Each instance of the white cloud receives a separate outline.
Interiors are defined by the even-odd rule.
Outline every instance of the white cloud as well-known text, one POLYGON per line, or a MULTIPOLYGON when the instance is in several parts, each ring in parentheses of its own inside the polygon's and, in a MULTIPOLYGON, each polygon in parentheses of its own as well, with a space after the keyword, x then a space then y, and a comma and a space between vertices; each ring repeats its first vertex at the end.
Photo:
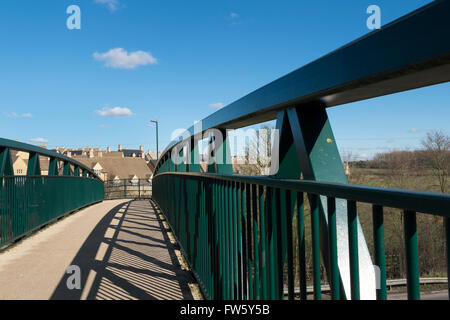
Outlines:
POLYGON ((223 103, 219 102, 217 103, 213 103, 209 105, 211 108, 219 109, 224 107, 225 105, 223 103))
POLYGON ((233 19, 237 18, 240 16, 236 13, 232 12, 231 14, 230 12, 230 18, 233 19))
POLYGON ((104 61, 106 66, 109 67, 121 69, 134 69, 139 66, 149 65, 158 63, 157 59, 152 56, 150 52, 138 51, 128 53, 127 51, 122 48, 114 48, 105 53, 101 53, 95 52, 93 55, 94 58, 99 61, 104 61))
POLYGON ((37 143, 41 144, 48 143, 48 140, 43 138, 35 138, 28 140, 33 143, 37 143))
POLYGON ((421 132, 421 130, 414 128, 412 128, 407 132, 412 133, 417 133, 421 132))
POLYGON ((30 113, 18 114, 15 112, 11 112, 13 113, 8 114, 8 117, 13 118, 30 118, 34 116, 30 113))
POLYGON ((366 153, 362 153, 361 155, 360 153, 360 158, 364 159, 368 159, 369 157, 370 156, 366 153))
POLYGON ((118 107, 112 108, 104 107, 100 110, 99 110, 94 111, 100 116, 105 117, 127 117, 136 115, 128 108, 124 108, 118 107))
POLYGON ((94 2, 98 4, 104 5, 111 11, 116 11, 118 9, 119 5, 119 0, 95 0, 94 2))

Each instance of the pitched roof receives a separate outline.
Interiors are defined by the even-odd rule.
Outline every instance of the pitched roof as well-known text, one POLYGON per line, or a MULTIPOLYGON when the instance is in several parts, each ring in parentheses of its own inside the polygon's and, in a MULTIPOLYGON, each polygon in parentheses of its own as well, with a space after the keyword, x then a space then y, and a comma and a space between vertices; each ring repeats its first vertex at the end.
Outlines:
POLYGON ((122 150, 124 157, 133 157, 133 155, 134 153, 136 157, 143 157, 141 156, 145 153, 139 149, 122 149, 122 150))
MULTIPOLYGON (((49 163, 50 161, 48 157, 44 156, 39 156, 40 167, 41 171, 48 171, 49 167, 49 163)), ((11 154, 12 162, 15 163, 18 158, 20 158, 28 167, 28 158, 19 157, 19 154, 20 151, 15 150, 11 150, 11 154)))
POLYGON ((144 159, 140 158, 131 158, 127 157, 123 158, 113 157, 95 157, 91 158, 78 158, 77 160, 81 162, 91 168, 93 168, 98 162, 103 168, 102 172, 107 174, 107 179, 110 180, 114 179, 115 176, 119 176, 121 180, 122 179, 127 179, 132 178, 135 174, 138 178, 143 179, 151 176, 152 173, 148 167, 144 159))

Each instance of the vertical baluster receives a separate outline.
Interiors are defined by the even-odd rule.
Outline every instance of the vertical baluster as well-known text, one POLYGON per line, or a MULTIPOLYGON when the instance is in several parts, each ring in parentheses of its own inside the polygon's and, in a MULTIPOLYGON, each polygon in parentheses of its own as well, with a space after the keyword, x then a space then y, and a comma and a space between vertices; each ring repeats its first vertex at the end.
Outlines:
POLYGON ((339 272, 338 268, 337 249, 337 241, 336 218, 336 200, 332 197, 328 197, 327 200, 328 226, 329 257, 330 269, 330 282, 332 297, 333 300, 339 300, 340 298, 339 272))
POLYGON ((318 196, 314 194, 309 195, 311 211, 311 220, 312 242, 313 270, 313 278, 314 296, 315 300, 321 300, 321 286, 320 263, 320 245, 319 222, 319 213, 318 196))
POLYGON ((408 300, 420 300, 419 270, 418 259, 417 227, 416 224, 416 213, 413 211, 404 210, 404 228, 405 242, 406 256, 407 278, 408 300))
POLYGON ((236 183, 231 181, 230 195, 231 207, 230 214, 231 212, 230 219, 230 235, 231 239, 230 240, 231 254, 230 256, 232 277, 231 280, 231 289, 232 299, 235 300, 237 299, 237 258, 236 260, 237 255, 236 234, 236 211, 237 213, 236 206, 236 183))
POLYGON ((242 235, 242 190, 242 185, 240 182, 236 182, 235 197, 236 195, 236 205, 237 209, 236 214, 236 237, 237 245, 236 243, 237 249, 237 297, 235 297, 239 300, 243 300, 243 276, 242 241, 243 236, 242 235))
POLYGON ((373 205, 373 231, 374 245, 375 265, 378 266, 380 272, 379 277, 379 283, 380 289, 377 290, 377 300, 387 300, 386 281, 386 276, 385 255, 384 232, 383 206, 373 205))
POLYGON ((248 266, 248 260, 247 237, 247 223, 246 219, 247 209, 247 202, 248 200, 246 191, 247 187, 245 183, 241 183, 240 187, 241 201, 241 232, 242 236, 241 243, 242 249, 241 253, 242 253, 241 257, 242 261, 242 299, 247 301, 248 297, 248 272, 247 274, 248 266))
MULTIPOLYGON (((267 239, 266 241, 268 235, 267 231, 266 210, 265 206, 266 206, 264 194, 264 188, 261 184, 258 188, 259 208, 259 219, 260 223, 259 226, 260 238, 259 242, 260 258, 261 285, 261 292, 262 290, 261 299, 267 300, 269 296, 268 283, 268 274, 267 243, 267 239)), ((272 190, 270 188, 266 188, 268 196, 272 190)), ((271 277, 273 276, 271 273, 271 277)))
POLYGON ((252 200, 253 232, 253 237, 254 237, 253 241, 254 245, 253 244, 254 252, 254 266, 255 270, 254 285, 255 294, 254 295, 254 299, 261 299, 260 271, 259 236, 259 226, 257 206, 257 198, 256 185, 253 185, 252 196, 252 200))
POLYGON ((450 300, 450 218, 446 217, 444 219, 445 228, 446 246, 447 271, 448 289, 448 295, 450 300))
POLYGON ((248 299, 253 301, 254 297, 254 251, 252 243, 253 239, 253 235, 252 232, 253 228, 252 223, 253 223, 252 212, 252 193, 253 185, 247 184, 246 187, 246 195, 247 203, 246 207, 247 219, 246 218, 247 226, 247 245, 248 267, 248 299))
POLYGON ((348 224, 349 244, 350 266, 351 297, 352 300, 360 300, 359 274, 359 269, 358 246, 358 239, 357 220, 356 201, 347 201, 348 224))
POLYGON ((299 276, 300 298, 302 300, 307 300, 306 270, 305 245, 305 238, 304 215, 304 197, 303 193, 297 193, 297 221, 298 243, 299 269, 299 276))
POLYGON ((289 300, 294 300, 295 296, 294 287, 294 275, 293 252, 293 245, 292 224, 293 212, 295 205, 295 197, 292 196, 292 192, 289 190, 285 190, 286 200, 286 226, 287 230, 286 235, 287 244, 288 280, 288 296, 289 300))

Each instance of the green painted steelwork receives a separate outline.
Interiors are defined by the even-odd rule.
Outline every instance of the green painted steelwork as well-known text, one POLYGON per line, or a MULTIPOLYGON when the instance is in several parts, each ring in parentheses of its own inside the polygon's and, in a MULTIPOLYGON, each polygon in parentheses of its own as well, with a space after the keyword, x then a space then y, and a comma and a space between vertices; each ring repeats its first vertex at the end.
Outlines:
MULTIPOLYGON (((288 235, 290 210, 287 206, 296 210, 299 258, 299 282, 293 283, 292 273, 288 272, 287 294, 292 298, 292 288, 299 287, 301 298, 306 300, 305 235, 303 213, 304 209, 303 194, 307 195, 311 209, 314 271, 315 299, 321 299, 320 255, 318 231, 318 205, 320 197, 325 197, 328 207, 331 251, 326 253, 331 257, 332 276, 331 285, 333 299, 342 298, 336 288, 340 284, 336 279, 337 271, 335 253, 333 204, 336 198, 348 200, 349 238, 352 287, 352 300, 360 297, 357 242, 356 205, 358 201, 373 204, 374 233, 376 261, 381 270, 381 288, 386 288, 385 265, 381 214, 383 207, 395 207, 409 211, 405 214, 405 236, 408 266, 409 298, 418 298, 418 270, 417 239, 414 214, 419 206, 424 213, 439 215, 449 219, 450 195, 441 194, 318 182, 204 173, 165 173, 155 176, 153 196, 169 222, 206 296, 211 299, 266 299, 282 299, 278 292, 286 287, 278 267, 291 264, 294 248, 292 236, 288 235), (276 248, 286 248, 286 257, 280 255, 281 250, 271 251, 271 240, 276 241, 276 248), (285 215, 286 219, 269 214, 275 208, 285 215), (240 191, 241 196, 236 196, 239 184, 246 187, 240 191), (193 226, 192 221, 197 221, 198 227, 193 226), (199 190, 194 193, 187 190, 199 190), (282 204, 282 198, 287 200, 282 204)), ((384 299, 383 291, 379 291, 379 299, 384 299)))
POLYGON ((332 292, 332 300, 340 300, 340 282, 338 268, 338 261, 337 257, 338 253, 337 246, 337 241, 336 218, 336 199, 330 196, 327 200, 328 222, 328 234, 329 250, 330 272, 330 284, 332 292))
POLYGON ((93 172, 82 164, 61 154, 44 149, 10 140, 0 139, 0 247, 3 247, 29 234, 47 224, 67 214, 97 202, 104 201, 104 191, 103 184, 93 172), (26 176, 14 176, 13 166, 11 158, 11 149, 23 152, 28 152, 28 163, 26 176), (92 178, 83 177, 59 176, 58 161, 65 161, 65 173, 70 172, 70 164, 74 165, 77 171, 81 169, 90 174, 92 178), (49 157, 48 176, 41 175, 40 157, 49 157))
POLYGON ((320 259, 320 248, 319 225, 319 211, 318 196, 315 194, 311 194, 309 198, 311 210, 311 222, 312 244, 312 251, 313 273, 314 300, 321 300, 322 296, 321 289, 321 274, 320 270, 321 266, 320 259))
POLYGON ((373 221, 374 253, 374 257, 375 265, 379 267, 380 273, 380 287, 377 291, 377 300, 387 300, 386 275, 385 254, 384 231, 384 227, 383 210, 382 206, 374 205, 372 215, 373 213, 373 221))
POLYGON ((358 229, 356 207, 356 202, 352 200, 348 200, 347 204, 348 216, 348 223, 349 245, 350 269, 351 291, 351 296, 352 300, 360 300, 359 266, 359 262, 358 233, 358 229))
MULTIPOLYGON (((446 217, 448 218, 444 218, 445 229, 446 243, 446 250, 447 268, 447 275, 450 275, 450 217, 446 217)), ((450 296, 450 281, 448 281, 448 288, 449 298, 450 296)))
MULTIPOLYGON (((194 127, 187 130, 191 136, 171 142, 156 165, 154 177, 154 198, 172 225, 207 296, 219 299, 238 299, 242 296, 248 299, 282 299, 283 293, 285 264, 292 265, 291 210, 297 218, 297 224, 300 289, 301 298, 306 300, 305 236, 303 195, 307 197, 311 210, 315 298, 320 299, 321 269, 323 265, 332 287, 333 299, 386 299, 384 243, 382 209, 387 207, 448 217, 449 197, 444 195, 348 185, 326 109, 333 106, 449 81, 450 77, 450 43, 441 40, 450 37, 450 25, 445 22, 450 5, 449 1, 436 1, 301 68, 261 88, 202 120, 202 132, 195 132, 194 127), (213 135, 209 136, 210 146, 215 145, 214 159, 221 158, 228 162, 208 163, 207 174, 201 174, 199 166, 192 170, 189 161, 196 156, 196 137, 214 128, 223 134, 226 129, 239 128, 276 118, 279 137, 279 171, 271 171, 270 178, 233 175, 228 138, 225 134, 222 143, 213 135), (356 207, 357 201, 372 204, 373 209, 375 262, 380 267, 381 289, 376 291, 372 259, 359 222, 356 207), (191 242, 200 240, 192 225, 204 211, 209 231, 214 233, 208 246, 203 242, 194 247, 191 242), (175 166, 172 158, 187 141, 194 142, 181 164, 175 166), (237 184, 246 185, 241 197, 236 196, 237 184), (213 191, 211 201, 203 200, 210 187, 213 191), (215 264, 214 268, 205 267, 212 256, 215 264), (382 57, 377 53, 381 47, 385 50, 382 57), (212 289, 207 285, 208 281, 214 283, 212 289), (207 281, 206 274, 214 279, 207 281), (201 266, 197 270, 197 258, 201 266), (202 202, 201 211, 198 202, 202 202)), ((413 237, 408 243, 408 257, 415 258, 413 237)), ((288 270, 288 295, 292 298, 292 272, 288 270)), ((409 261, 413 286, 415 261, 409 261)), ((413 230, 410 220, 404 229, 413 230)), ((413 288, 410 297, 417 297, 413 288)))
POLYGON ((13 176, 14 174, 13 166, 10 149, 9 148, 1 147, 0 150, 0 176, 13 176))
POLYGON ((417 232, 416 217, 416 212, 408 210, 405 210, 403 219, 404 221, 404 233, 405 243, 407 274, 407 282, 408 300, 420 300, 420 292, 419 271, 418 248, 417 232))
POLYGON ((297 200, 296 204, 297 210, 297 218, 298 224, 297 228, 298 236, 298 243, 299 271, 300 293, 300 300, 307 300, 306 270, 305 245, 305 236, 304 213, 304 194, 301 192, 297 192, 297 200))
POLYGON ((10 243, 69 213, 87 206, 94 203, 103 201, 103 184, 99 181, 94 179, 70 177, 40 176, 17 176, 13 177, 4 177, 0 178, 2 185, 0 189, 1 208, 0 209, 0 247, 10 243))

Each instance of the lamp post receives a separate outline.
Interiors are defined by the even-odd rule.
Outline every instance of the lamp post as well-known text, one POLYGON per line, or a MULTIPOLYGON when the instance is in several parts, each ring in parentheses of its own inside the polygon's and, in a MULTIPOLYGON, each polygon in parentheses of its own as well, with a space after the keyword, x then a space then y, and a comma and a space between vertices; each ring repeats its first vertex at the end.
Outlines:
POLYGON ((151 120, 151 122, 156 124, 156 147, 157 151, 156 149, 157 155, 157 163, 159 160, 159 151, 158 136, 158 121, 156 120, 151 120))

